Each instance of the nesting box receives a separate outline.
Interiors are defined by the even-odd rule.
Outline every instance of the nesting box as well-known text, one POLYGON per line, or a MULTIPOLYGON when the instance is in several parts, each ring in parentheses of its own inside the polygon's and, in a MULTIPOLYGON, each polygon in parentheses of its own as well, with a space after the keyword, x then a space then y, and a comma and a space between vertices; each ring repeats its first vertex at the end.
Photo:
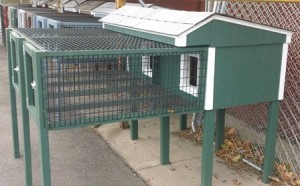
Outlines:
POLYGON ((208 46, 213 52, 208 56, 213 56, 213 62, 210 64, 212 69, 208 70, 211 77, 207 84, 209 87, 205 96, 206 102, 206 110, 217 109, 262 102, 283 99, 283 91, 288 44, 291 40, 291 36, 292 32, 244 21, 221 15, 211 13, 181 12, 170 10, 162 10, 148 9, 133 7, 124 7, 107 16, 102 19, 105 28, 132 35, 162 42, 184 48, 199 46, 208 46))

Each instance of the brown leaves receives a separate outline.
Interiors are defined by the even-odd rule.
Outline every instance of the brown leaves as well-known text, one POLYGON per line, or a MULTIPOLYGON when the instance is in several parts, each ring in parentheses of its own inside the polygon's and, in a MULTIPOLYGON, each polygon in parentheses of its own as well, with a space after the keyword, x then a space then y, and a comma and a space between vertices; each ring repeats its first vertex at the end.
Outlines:
POLYGON ((174 134, 179 136, 180 137, 190 140, 194 142, 198 145, 199 144, 201 144, 202 140, 202 130, 200 129, 195 132, 194 132, 190 129, 185 130, 176 132, 174 132, 174 134))
MULTIPOLYGON (((255 144, 253 144, 249 141, 243 140, 238 134, 235 128, 225 128, 225 137, 224 144, 222 145, 220 150, 216 152, 216 156, 217 156, 225 160, 227 164, 239 168, 246 170, 250 170, 248 165, 244 164, 240 159, 244 158, 251 161, 257 165, 263 165, 264 157, 263 151, 263 147, 255 144)), ((271 179, 272 183, 271 185, 282 185, 287 184, 293 186, 300 186, 300 174, 292 171, 290 163, 275 164, 275 176, 268 177, 271 179)), ((202 143, 202 130, 198 129, 194 134, 191 129, 189 130, 175 132, 175 134, 186 139, 192 140, 198 144, 202 143)), ((237 179, 232 180, 234 185, 242 185, 237 179)))
POLYGON ((276 164, 276 166, 275 166, 277 174, 280 180, 293 186, 300 186, 300 175, 296 174, 292 172, 290 164, 276 164))

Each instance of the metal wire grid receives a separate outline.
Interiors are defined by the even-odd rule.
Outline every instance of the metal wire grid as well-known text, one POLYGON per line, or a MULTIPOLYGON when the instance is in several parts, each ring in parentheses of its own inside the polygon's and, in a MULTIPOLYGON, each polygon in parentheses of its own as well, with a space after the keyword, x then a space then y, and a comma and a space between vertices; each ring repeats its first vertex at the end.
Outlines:
MULTIPOLYGON (((288 60, 285 87, 285 97, 281 104, 278 135, 277 147, 276 151, 277 155, 277 163, 284 163, 288 165, 294 173, 300 174, 300 147, 300 124, 300 108, 299 104, 300 100, 300 92, 298 91, 300 88, 300 26, 300 3, 266 3, 244 2, 228 2, 225 8, 225 14, 239 18, 286 29, 296 31, 293 35, 291 44, 289 46, 288 60)), ((266 104, 257 104, 252 106, 232 108, 227 110, 229 114, 234 116, 247 123, 246 128, 252 127, 246 131, 242 124, 234 126, 240 131, 241 136, 250 141, 260 144, 264 144, 264 137, 266 132, 265 128, 266 118, 266 104), (253 135, 248 135, 250 130, 254 129, 253 135)), ((260 151, 262 152, 264 148, 260 147, 260 151)))
POLYGON ((161 49, 172 48, 176 48, 174 46, 154 41, 132 36, 116 32, 103 29, 66 29, 60 33, 54 29, 48 29, 44 31, 43 29, 28 29, 17 29, 18 32, 24 35, 41 48, 45 50, 51 51, 84 50, 102 50, 125 49, 141 49, 154 48, 161 49), (90 38, 88 34, 92 34, 93 33, 90 38))
POLYGON ((206 52, 196 52, 183 53, 174 52, 170 53, 157 53, 147 54, 147 56, 157 56, 151 60, 145 60, 145 54, 107 55, 77 56, 49 57, 41 59, 42 65, 44 112, 45 121, 49 128, 55 128, 94 123, 140 118, 186 112, 203 110, 205 80, 206 74, 206 52), (181 68, 182 63, 189 62, 181 55, 192 55, 200 55, 199 63, 194 70, 198 71, 197 78, 199 91, 192 95, 185 92, 189 85, 180 83, 181 80, 189 78, 188 75, 183 75, 182 70, 190 71, 189 67, 181 68))

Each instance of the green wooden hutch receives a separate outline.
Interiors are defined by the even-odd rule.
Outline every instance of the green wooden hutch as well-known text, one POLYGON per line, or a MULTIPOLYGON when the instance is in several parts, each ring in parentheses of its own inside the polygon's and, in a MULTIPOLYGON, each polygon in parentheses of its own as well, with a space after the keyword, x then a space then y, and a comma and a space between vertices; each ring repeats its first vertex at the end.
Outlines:
MULTIPOLYGON (((102 19, 104 29, 9 29, 7 37, 12 110, 16 109, 15 91, 20 91, 27 99, 22 98, 23 125, 28 127, 28 113, 35 120, 39 129, 40 144, 42 185, 51 185, 48 132, 60 129, 110 123, 127 120, 131 120, 131 139, 138 139, 138 119, 156 117, 161 117, 161 164, 169 164, 170 121, 169 117, 173 114, 180 114, 180 129, 186 128, 186 114, 201 111, 205 112, 202 158, 201 186, 210 186, 212 179, 214 130, 216 125, 216 147, 219 149, 224 139, 224 124, 225 108, 262 102, 270 102, 263 171, 263 181, 268 183, 268 178, 272 173, 273 167, 279 104, 283 97, 288 44, 291 40, 292 32, 211 13, 189 12, 124 6, 102 19)), ((27 186, 31 181, 31 167, 29 131, 24 131, 25 159, 27 186)), ((14 133, 15 149, 18 150, 17 128, 14 133)), ((16 116, 12 114, 13 126, 16 126, 16 116)))
MULTIPOLYGON (((265 148, 265 157, 263 167, 263 182, 268 183, 268 176, 272 175, 274 159, 279 107, 279 101, 283 99, 286 68, 288 45, 291 41, 292 33, 291 31, 281 29, 237 19, 223 15, 206 12, 190 12, 170 10, 164 10, 148 9, 137 7, 126 7, 126 6, 105 17, 101 20, 105 29, 113 30, 119 32, 169 44, 182 48, 198 47, 202 46, 208 48, 206 74, 204 109, 205 113, 202 160, 201 185, 205 186, 211 185, 214 133, 214 129, 216 129, 216 149, 219 149, 224 140, 224 128, 225 108, 236 106, 265 102, 269 102, 268 125, 265 148), (214 124, 216 121, 216 128, 214 124)), ((201 91, 202 87, 191 81, 194 72, 191 71, 195 57, 199 59, 199 56, 193 55, 181 56, 188 59, 174 64, 180 66, 181 72, 177 76, 187 77, 189 81, 179 83, 178 87, 183 83, 188 87, 184 91, 196 97, 195 92, 201 91)), ((201 70, 194 73, 200 78, 195 81, 201 82, 201 70)))

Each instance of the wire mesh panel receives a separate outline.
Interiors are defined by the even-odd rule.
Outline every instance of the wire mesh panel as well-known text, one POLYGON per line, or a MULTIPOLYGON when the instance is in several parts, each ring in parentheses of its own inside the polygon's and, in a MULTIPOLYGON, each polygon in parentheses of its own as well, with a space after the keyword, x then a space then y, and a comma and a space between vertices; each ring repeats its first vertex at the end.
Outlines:
POLYGON ((203 109, 204 90, 206 61, 206 52, 190 52, 188 53, 163 53, 137 54, 115 55, 67 56, 57 57, 53 56, 40 59, 42 63, 42 68, 44 110, 44 117, 50 128, 64 127, 67 126, 127 119, 136 118, 143 118, 147 117, 194 111, 203 109), (197 64, 191 69, 181 69, 181 64, 190 63, 189 59, 183 58, 182 55, 197 55, 201 56, 197 64), (195 78, 197 90, 191 94, 188 90, 191 88, 189 84, 181 83, 182 80, 191 81, 193 75, 192 70, 197 71, 195 78), (186 74, 182 71, 190 71, 186 74))
MULTIPOLYGON (((63 29, 62 32, 52 29, 26 29, 17 29, 18 33, 26 37, 28 41, 46 53, 40 52, 38 62, 31 59, 32 63, 26 66, 34 68, 33 63, 42 64, 35 79, 29 78, 30 84, 38 79, 42 80, 42 88, 38 94, 42 101, 43 117, 47 128, 56 128, 87 124, 106 123, 116 121, 166 115, 174 113, 183 113, 203 110, 204 95, 206 78, 207 48, 195 48, 183 49, 167 44, 102 29, 63 29)), ((28 69, 29 73, 36 71, 28 69)), ((37 96, 33 91, 33 98, 37 96)))
MULTIPOLYGON (((279 137, 277 145, 277 163, 282 163, 287 165, 288 169, 299 175, 294 177, 300 180, 300 160, 299 156, 300 136, 300 127, 299 123, 300 119, 300 108, 299 106, 300 94, 299 90, 300 86, 300 64, 300 29, 299 25, 300 19, 300 3, 265 3, 243 2, 228 2, 224 12, 228 15, 247 20, 295 31, 293 35, 291 44, 289 46, 286 81, 285 84, 285 97, 281 104, 280 119, 280 124, 278 132, 279 137)), ((250 136, 248 134, 248 140, 253 141, 255 139, 260 139, 260 143, 264 143, 264 138, 260 138, 260 134, 265 134, 266 110, 265 104, 259 104, 249 107, 240 107, 227 110, 228 113, 244 121, 258 132, 250 136)), ((243 137, 247 136, 248 130, 240 133, 243 137)), ((259 151, 263 151, 262 147, 259 151)))

